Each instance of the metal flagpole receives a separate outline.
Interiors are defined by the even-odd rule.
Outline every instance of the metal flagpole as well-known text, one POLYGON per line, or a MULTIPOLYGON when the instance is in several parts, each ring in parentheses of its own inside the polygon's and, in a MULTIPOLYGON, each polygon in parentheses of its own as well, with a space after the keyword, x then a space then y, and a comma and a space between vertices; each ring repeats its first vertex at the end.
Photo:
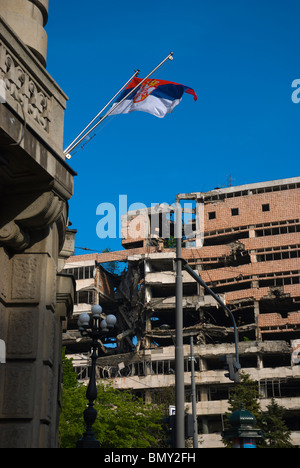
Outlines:
MULTIPOLYGON (((146 76, 138 85, 134 88, 114 107, 107 112, 85 135, 81 137, 82 138, 70 148, 68 149, 69 153, 75 149, 92 131, 110 115, 116 109, 133 93, 156 71, 169 59, 169 60, 173 60, 173 52, 171 52, 165 59, 146 76)), ((65 156, 69 159, 71 158, 71 154, 69 154, 65 156)))
POLYGON ((70 149, 75 143, 84 133, 95 121, 102 113, 112 102, 119 94, 132 80, 135 77, 139 74, 140 70, 136 70, 135 72, 130 78, 111 99, 101 110, 94 118, 85 128, 70 144, 64 151, 65 154, 69 152, 70 149))

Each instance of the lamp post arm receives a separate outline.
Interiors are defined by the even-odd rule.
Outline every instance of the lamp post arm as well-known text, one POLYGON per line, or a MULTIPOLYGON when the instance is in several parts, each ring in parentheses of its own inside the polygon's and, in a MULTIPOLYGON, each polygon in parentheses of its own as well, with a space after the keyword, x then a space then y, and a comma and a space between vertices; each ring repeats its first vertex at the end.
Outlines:
POLYGON ((203 280, 188 264, 186 260, 181 258, 182 259, 175 259, 177 260, 181 260, 182 262, 183 267, 190 275, 192 277, 215 299, 218 303, 229 315, 232 321, 234 330, 235 346, 235 350, 236 360, 235 365, 237 369, 241 368, 239 361, 238 342, 238 333, 235 319, 232 313, 229 308, 225 305, 218 295, 213 292, 203 280))

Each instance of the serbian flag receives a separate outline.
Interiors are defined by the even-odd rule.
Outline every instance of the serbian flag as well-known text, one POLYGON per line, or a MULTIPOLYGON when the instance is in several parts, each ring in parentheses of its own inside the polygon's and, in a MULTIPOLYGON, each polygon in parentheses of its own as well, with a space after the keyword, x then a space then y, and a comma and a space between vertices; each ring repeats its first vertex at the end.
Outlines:
POLYGON ((148 79, 139 87, 135 91, 131 93, 138 84, 143 80, 140 78, 134 78, 121 94, 117 98, 112 107, 113 110, 124 98, 124 101, 114 110, 110 113, 111 115, 122 114, 126 114, 135 111, 147 112, 160 118, 164 118, 167 113, 171 113, 173 110, 180 102, 184 93, 193 94, 195 102, 197 100, 197 96, 193 89, 186 86, 168 81, 153 79, 148 79))

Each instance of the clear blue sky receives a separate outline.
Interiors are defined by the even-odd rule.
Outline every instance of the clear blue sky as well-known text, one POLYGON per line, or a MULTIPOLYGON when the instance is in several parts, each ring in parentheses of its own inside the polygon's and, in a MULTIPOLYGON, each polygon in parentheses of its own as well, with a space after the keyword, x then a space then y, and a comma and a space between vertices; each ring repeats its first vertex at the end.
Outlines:
POLYGON ((173 81, 192 87, 198 95, 198 102, 186 93, 178 107, 163 119, 141 112, 114 116, 90 142, 68 162, 77 173, 74 196, 70 202, 70 220, 77 231, 76 246, 100 250, 106 248, 121 249, 121 240, 99 239, 96 234, 97 221, 96 208, 102 202, 114 203, 117 209, 119 193, 128 195, 128 204, 139 202, 148 206, 152 203, 174 203, 177 193, 211 190, 217 186, 226 186, 229 175, 233 185, 237 185, 299 176, 300 136, 300 105, 292 102, 292 81, 300 78, 300 5, 298 0, 192 0, 184 2, 180 0, 125 1, 79 0, 66 1, 50 0, 48 31, 48 71, 69 97, 68 107, 65 116, 65 147, 72 141, 133 73, 138 67, 142 78, 172 51, 175 58, 156 74, 156 78, 173 81))

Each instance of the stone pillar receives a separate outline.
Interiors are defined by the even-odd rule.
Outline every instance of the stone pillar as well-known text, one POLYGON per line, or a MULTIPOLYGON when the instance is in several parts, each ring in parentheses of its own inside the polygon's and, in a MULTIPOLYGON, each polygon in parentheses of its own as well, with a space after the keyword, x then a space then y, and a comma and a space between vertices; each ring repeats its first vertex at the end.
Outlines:
MULTIPOLYGON (((73 278, 62 273, 64 262, 72 251, 71 242, 74 232, 68 230, 68 200, 72 197, 75 172, 66 164, 63 152, 63 123, 67 97, 45 70, 43 63, 45 48, 42 41, 36 37, 36 44, 21 34, 17 19, 19 13, 29 29, 29 12, 33 13, 30 20, 44 24, 47 16, 48 0, 43 0, 0 0, 0 82, 5 93, 0 102, 0 328, 0 339, 6 343, 6 363, 0 365, 0 448, 53 448, 58 446, 58 419, 60 404, 62 331, 68 317, 72 312, 75 287, 73 278), (38 46, 44 46, 43 52, 38 46), (28 45, 34 53, 29 52, 28 45)), ((40 33, 42 38, 42 28, 36 28, 40 33)))
MULTIPOLYGON (((57 446, 57 436, 58 414, 60 403, 61 367, 60 369, 62 324, 67 314, 72 312, 73 283, 63 284, 64 277, 59 277, 57 272, 58 252, 58 230, 55 224, 36 233, 36 238, 29 247, 20 253, 12 253, 11 249, 0 248, 0 261, 2 273, 0 280, 0 321, 1 335, 6 343, 6 364, 0 367, 0 448, 12 447, 33 448, 57 446)), ((69 278, 65 277, 67 283, 69 278)))
POLYGON ((26 44, 42 64, 46 67, 47 47, 47 34, 44 28, 48 20, 48 0, 0 0, 0 14, 10 27, 17 33, 19 38, 26 44))
MULTIPOLYGON (((259 301, 255 300, 253 305, 254 309, 254 317, 256 325, 258 324, 258 319, 260 311, 259 301)), ((262 340, 261 331, 259 327, 257 325, 256 327, 256 338, 259 342, 260 341, 262 340)))

